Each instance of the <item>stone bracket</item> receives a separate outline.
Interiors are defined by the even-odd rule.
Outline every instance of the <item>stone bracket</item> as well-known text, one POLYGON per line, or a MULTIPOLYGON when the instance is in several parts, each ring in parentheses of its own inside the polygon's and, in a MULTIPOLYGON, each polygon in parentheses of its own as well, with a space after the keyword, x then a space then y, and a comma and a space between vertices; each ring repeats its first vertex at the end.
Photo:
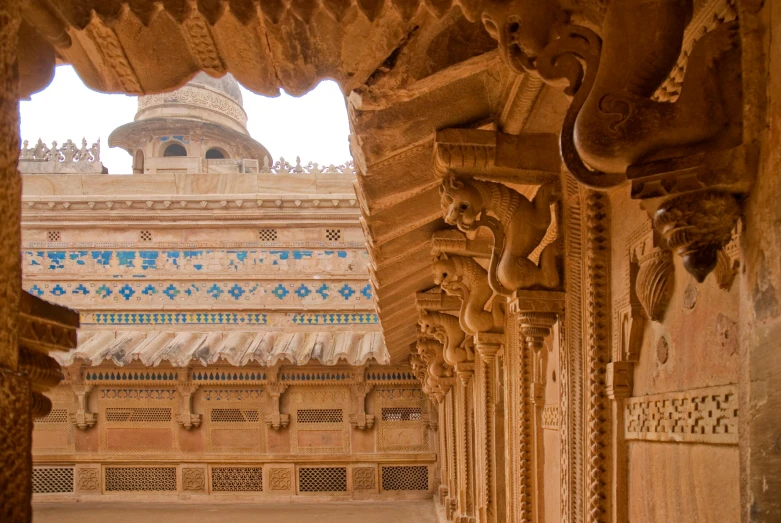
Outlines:
POLYGON ((545 339, 551 334, 552 328, 558 320, 559 316, 563 314, 565 305, 565 293, 556 291, 516 291, 512 296, 510 302, 510 311, 517 316, 521 335, 525 343, 537 352, 544 346, 545 339))
POLYGON ((265 391, 270 395, 272 412, 271 412, 266 415, 265 422, 270 428, 277 431, 288 426, 290 418, 288 414, 284 414, 280 413, 280 402, 281 396, 287 388, 287 385, 276 383, 268 383, 265 388, 265 391))
POLYGON ((89 396, 92 386, 88 384, 74 384, 73 389, 77 397, 77 402, 78 404, 76 412, 72 416, 72 421, 77 428, 84 431, 91 427, 95 426, 97 419, 96 413, 91 412, 88 410, 89 396))
POLYGON ((467 174, 490 181, 530 184, 541 184, 558 180, 561 167, 561 158, 559 150, 558 135, 551 133, 522 133, 517 136, 494 131, 474 129, 445 129, 437 133, 434 149, 435 167, 439 175, 443 176, 449 172, 467 174))
POLYGON ((351 386, 351 390, 354 398, 354 412, 349 417, 350 424, 355 428, 359 430, 371 429, 374 425, 375 419, 374 415, 366 413, 365 404, 365 398, 374 386, 366 383, 356 383, 351 386))
POLYGON ((178 388, 183 400, 183 412, 180 413, 177 419, 177 423, 183 428, 188 431, 201 425, 201 414, 194 414, 192 411, 192 395, 198 390, 198 385, 188 383, 186 384, 180 384, 178 388))

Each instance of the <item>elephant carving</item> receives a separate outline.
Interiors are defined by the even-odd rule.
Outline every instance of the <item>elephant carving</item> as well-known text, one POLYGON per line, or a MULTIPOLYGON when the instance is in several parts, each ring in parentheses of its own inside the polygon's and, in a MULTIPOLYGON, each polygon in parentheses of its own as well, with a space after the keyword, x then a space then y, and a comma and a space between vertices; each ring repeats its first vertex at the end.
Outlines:
POLYGON ((674 68, 681 52, 684 32, 692 16, 692 0, 611 0, 604 17, 600 36, 586 27, 570 23, 574 5, 567 1, 511 0, 485 3, 482 18, 487 31, 498 41, 500 53, 505 63, 514 71, 535 74, 552 85, 562 85, 573 99, 562 128, 560 143, 564 164, 580 181, 594 187, 609 187, 624 181, 627 166, 661 158, 690 154, 689 149, 715 139, 730 121, 740 117, 733 103, 741 97, 739 79, 721 74, 720 69, 729 60, 733 65, 739 62, 737 22, 726 22, 698 39, 690 54, 680 95, 674 103, 655 101, 652 96, 674 68))
POLYGON ((435 283, 441 286, 444 291, 451 295, 460 297, 462 302, 459 318, 462 329, 469 335, 473 335, 479 332, 492 332, 499 333, 503 332, 504 314, 500 296, 495 297, 491 312, 486 311, 485 307, 494 295, 488 283, 488 276, 487 271, 470 257, 450 255, 443 253, 434 262, 433 267, 435 283))
POLYGON ((419 324, 423 334, 432 336, 444 345, 444 351, 443 356, 446 363, 454 368, 457 363, 461 363, 471 360, 468 349, 464 345, 466 336, 460 325, 457 317, 447 314, 436 312, 421 312, 419 316, 419 324))
POLYGON ((552 184, 542 185, 532 201, 503 184, 470 180, 460 180, 448 175, 443 181, 441 192, 441 203, 446 223, 457 226, 462 232, 469 232, 483 226, 489 228, 494 236, 494 244, 489 265, 488 280, 491 288, 499 294, 508 295, 519 289, 553 289, 558 287, 560 279, 556 261, 555 243, 548 245, 541 253, 539 266, 529 259, 529 255, 541 243, 551 223, 550 206, 554 188, 552 184))

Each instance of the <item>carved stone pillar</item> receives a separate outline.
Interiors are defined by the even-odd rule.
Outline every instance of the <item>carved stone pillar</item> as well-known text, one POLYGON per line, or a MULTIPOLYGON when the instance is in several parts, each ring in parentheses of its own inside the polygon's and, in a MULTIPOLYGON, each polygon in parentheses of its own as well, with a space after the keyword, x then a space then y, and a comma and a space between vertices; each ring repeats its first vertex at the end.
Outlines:
POLYGON ((631 396, 632 391, 634 362, 628 361, 617 361, 607 364, 606 389, 607 395, 611 403, 613 444, 612 453, 612 472, 613 498, 611 519, 612 523, 628 523, 628 463, 627 448, 625 438, 625 421, 624 416, 625 406, 625 400, 631 396))
POLYGON ((495 523, 497 518, 496 449, 496 423, 495 416, 496 390, 496 355, 501 349, 504 342, 504 334, 477 333, 474 338, 476 353, 476 365, 475 376, 477 391, 477 404, 475 409, 476 427, 476 455, 477 459, 476 476, 478 486, 480 510, 480 522, 495 523))
POLYGON ((459 486, 458 493, 458 509, 454 518, 455 523, 475 523, 474 472, 474 446, 473 391, 474 363, 470 362, 456 364, 456 373, 459 379, 457 385, 457 403, 456 407, 457 431, 457 446, 459 486))
POLYGON ((564 292, 548 291, 516 291, 510 301, 510 312, 516 324, 517 338, 513 335, 511 343, 517 343, 517 348, 508 352, 518 359, 516 375, 507 377, 518 381, 514 389, 518 391, 518 398, 515 402, 517 433, 519 444, 516 457, 517 465, 514 471, 518 500, 516 504, 517 521, 527 523, 544 521, 544 463, 542 430, 542 413, 544 406, 545 368, 547 360, 547 351, 543 350, 545 339, 550 336, 553 327, 564 310, 565 296, 564 292))
POLYGON ((458 378, 452 378, 453 385, 446 395, 445 407, 446 421, 447 425, 443 432, 445 435, 448 451, 448 478, 448 492, 445 501, 445 511, 447 519, 452 521, 458 507, 459 479, 457 449, 456 447, 458 439, 457 434, 457 421, 456 417, 457 409, 457 394, 458 388, 457 384, 458 378))

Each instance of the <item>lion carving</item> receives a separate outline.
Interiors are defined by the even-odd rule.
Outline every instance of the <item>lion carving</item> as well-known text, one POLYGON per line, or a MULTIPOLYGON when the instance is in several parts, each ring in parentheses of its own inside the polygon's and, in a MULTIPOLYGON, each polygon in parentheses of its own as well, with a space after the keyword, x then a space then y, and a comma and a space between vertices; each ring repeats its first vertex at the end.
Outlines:
POLYGON ((469 335, 473 335, 479 332, 492 332, 499 333, 503 332, 504 314, 500 295, 495 298, 491 312, 484 310, 494 294, 488 283, 487 271, 470 257, 450 255, 443 253, 434 262, 433 267, 435 283, 441 286, 444 291, 451 295, 460 297, 462 302, 459 318, 462 329, 469 335))
POLYGON ((537 288, 552 289, 559 287, 560 279, 556 262, 555 243, 548 245, 541 253, 539 266, 529 259, 529 255, 542 241, 551 223, 551 212, 550 208, 553 186, 549 184, 541 186, 533 201, 502 184, 472 180, 460 180, 448 175, 443 181, 441 192, 441 204, 445 220, 448 224, 455 225, 463 232, 468 232, 482 226, 488 227, 494 234, 494 247, 489 265, 488 280, 492 289, 501 295, 509 295, 516 290, 537 288))

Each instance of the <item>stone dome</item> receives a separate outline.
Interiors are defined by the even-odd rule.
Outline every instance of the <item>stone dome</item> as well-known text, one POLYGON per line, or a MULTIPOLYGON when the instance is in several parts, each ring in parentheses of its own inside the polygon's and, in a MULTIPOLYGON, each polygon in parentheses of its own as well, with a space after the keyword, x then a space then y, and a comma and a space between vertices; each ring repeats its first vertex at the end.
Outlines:
POLYGON ((205 86, 223 93, 234 100, 238 104, 243 106, 243 100, 239 85, 233 76, 229 73, 220 78, 213 77, 204 72, 198 72, 186 85, 192 85, 205 86))
POLYGON ((187 84, 171 92, 142 96, 138 97, 138 109, 134 121, 165 118, 179 120, 192 120, 217 124, 247 134, 247 115, 243 108, 243 99, 238 83, 232 75, 228 74, 220 78, 214 78, 203 72, 199 72, 187 84))

